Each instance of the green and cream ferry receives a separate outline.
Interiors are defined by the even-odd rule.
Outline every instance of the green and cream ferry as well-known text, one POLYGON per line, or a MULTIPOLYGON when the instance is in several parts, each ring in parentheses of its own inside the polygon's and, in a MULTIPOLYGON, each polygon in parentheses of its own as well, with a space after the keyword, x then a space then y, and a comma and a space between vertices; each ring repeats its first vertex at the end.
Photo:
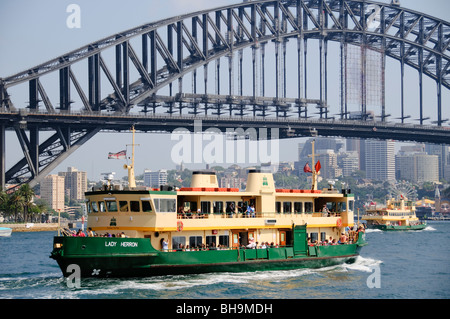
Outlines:
POLYGON ((377 229, 385 231, 423 230, 427 226, 425 222, 419 220, 415 213, 415 206, 414 202, 409 200, 401 195, 398 199, 392 198, 387 201, 386 206, 379 207, 375 204, 371 204, 366 208, 366 212, 361 218, 367 222, 367 227, 370 229, 377 229))
MULTIPOLYGON (((198 171, 193 173, 190 187, 177 189, 162 187, 158 189, 149 189, 134 186, 133 163, 129 168, 129 187, 123 189, 109 184, 86 193, 88 216, 87 228, 96 234, 84 237, 58 235, 54 237, 54 246, 50 257, 56 260, 65 276, 69 276, 73 271, 70 265, 79 265, 83 277, 101 276, 128 277, 215 272, 238 272, 319 267, 354 262, 365 242, 365 235, 363 231, 349 238, 344 235, 346 227, 354 227, 354 195, 334 188, 317 190, 314 182, 310 190, 276 189, 272 174, 258 170, 249 170, 246 190, 219 187, 216 173, 208 171, 198 171)), ((313 171, 313 181, 317 176, 313 171)))

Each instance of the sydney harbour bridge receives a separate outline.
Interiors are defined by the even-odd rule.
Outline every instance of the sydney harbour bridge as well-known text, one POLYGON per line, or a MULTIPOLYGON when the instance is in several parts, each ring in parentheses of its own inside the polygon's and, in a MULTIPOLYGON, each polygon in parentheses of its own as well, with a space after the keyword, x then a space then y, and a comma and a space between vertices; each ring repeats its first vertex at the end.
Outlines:
POLYGON ((149 23, 105 38, 14 75, 0 78, 0 185, 28 183, 33 186, 78 148, 100 131, 125 131, 133 125, 137 131, 153 133, 170 132, 179 127, 194 131, 194 122, 201 120, 203 128, 213 127, 225 132, 226 128, 279 128, 279 138, 310 136, 312 132, 322 136, 337 136, 349 138, 368 138, 450 144, 450 128, 447 123, 448 105, 443 105, 443 96, 450 87, 450 23, 400 6, 396 1, 385 3, 362 0, 266 0, 262 1, 246 1, 228 6, 187 14, 149 23), (395 101, 396 117, 388 112, 386 65, 393 61, 400 67, 399 75, 395 80, 399 87, 399 102, 395 101), (11 167, 6 167, 5 156, 10 147, 6 140, 7 131, 14 132, 25 156, 11 167), (406 89, 407 69, 415 72, 413 93, 406 89), (434 88, 433 99, 426 98, 425 81, 432 81, 434 88), (13 92, 24 92, 26 102, 16 102, 13 92), (406 96, 413 94, 417 102, 412 105, 406 102, 406 96), (338 97, 336 102, 330 103, 332 90, 338 97), (333 47, 333 66, 330 56, 333 47), (338 72, 331 78, 332 69, 338 72))

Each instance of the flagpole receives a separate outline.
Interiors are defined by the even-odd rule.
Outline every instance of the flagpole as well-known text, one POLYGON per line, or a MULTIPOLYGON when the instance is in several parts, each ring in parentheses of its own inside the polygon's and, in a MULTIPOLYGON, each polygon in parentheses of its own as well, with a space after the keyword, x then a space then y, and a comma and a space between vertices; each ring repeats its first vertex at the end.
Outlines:
POLYGON ((313 139, 311 143, 312 147, 312 183, 312 190, 317 190, 316 178, 315 161, 315 139, 313 139))
POLYGON ((130 188, 135 188, 136 186, 134 170, 134 156, 135 136, 135 131, 134 124, 131 129, 132 131, 132 150, 131 165, 129 165, 125 164, 123 168, 128 169, 128 183, 130 188))

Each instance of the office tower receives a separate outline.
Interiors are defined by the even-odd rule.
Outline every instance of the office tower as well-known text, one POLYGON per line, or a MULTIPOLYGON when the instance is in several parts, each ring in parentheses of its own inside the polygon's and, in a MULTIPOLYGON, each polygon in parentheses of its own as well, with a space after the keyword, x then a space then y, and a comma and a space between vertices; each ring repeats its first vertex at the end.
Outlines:
POLYGON ((365 150, 366 177, 370 179, 378 180, 383 181, 391 181, 395 180, 395 166, 394 143, 393 141, 369 140, 365 140, 365 150))
POLYGON ((340 153, 339 156, 342 169, 342 172, 343 176, 351 176, 352 173, 359 170, 359 153, 356 151, 349 151, 351 152, 340 153))
POLYGON ((65 180, 64 176, 52 175, 47 175, 40 184, 41 198, 47 202, 51 209, 57 210, 64 210, 65 180))
POLYGON ((317 152, 315 160, 320 162, 321 165, 320 176, 325 179, 334 179, 337 177, 342 176, 342 169, 338 167, 337 162, 337 155, 331 148, 326 150, 320 150, 317 152))
POLYGON ((59 172, 58 175, 65 177, 65 188, 71 200, 82 200, 85 198, 84 195, 87 190, 87 173, 80 171, 73 167, 68 167, 67 172, 59 172))
POLYGON ((159 188, 162 185, 167 185, 167 176, 168 178, 167 170, 161 170, 154 172, 150 170, 144 170, 144 186, 149 187, 159 188))

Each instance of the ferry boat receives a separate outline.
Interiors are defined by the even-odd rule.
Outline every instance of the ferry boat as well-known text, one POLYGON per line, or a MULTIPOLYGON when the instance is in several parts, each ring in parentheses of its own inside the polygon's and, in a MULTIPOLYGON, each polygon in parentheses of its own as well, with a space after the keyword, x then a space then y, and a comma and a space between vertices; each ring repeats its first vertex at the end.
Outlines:
POLYGON ((402 195, 397 198, 392 198, 387 201, 386 206, 380 207, 373 203, 370 204, 366 210, 366 214, 362 216, 362 219, 367 221, 367 228, 372 229, 379 229, 385 231, 423 230, 427 226, 426 222, 420 221, 415 212, 415 204, 402 195))
POLYGON ((272 173, 255 169, 249 170, 246 190, 219 187, 216 173, 209 171, 194 171, 190 187, 177 189, 166 186, 155 189, 136 187, 134 177, 134 148, 132 164, 128 166, 129 187, 121 188, 110 183, 85 194, 88 214, 87 230, 95 233, 84 237, 59 235, 54 237, 53 250, 50 257, 56 260, 65 277, 73 273, 73 265, 78 265, 82 277, 134 277, 177 274, 189 274, 213 272, 242 272, 262 270, 275 270, 318 267, 354 262, 362 247, 366 244, 364 231, 359 232, 348 238, 344 235, 346 227, 354 227, 354 195, 345 190, 339 191, 334 188, 317 190, 316 184, 317 172, 313 169, 313 186, 308 190, 276 189, 272 173))

